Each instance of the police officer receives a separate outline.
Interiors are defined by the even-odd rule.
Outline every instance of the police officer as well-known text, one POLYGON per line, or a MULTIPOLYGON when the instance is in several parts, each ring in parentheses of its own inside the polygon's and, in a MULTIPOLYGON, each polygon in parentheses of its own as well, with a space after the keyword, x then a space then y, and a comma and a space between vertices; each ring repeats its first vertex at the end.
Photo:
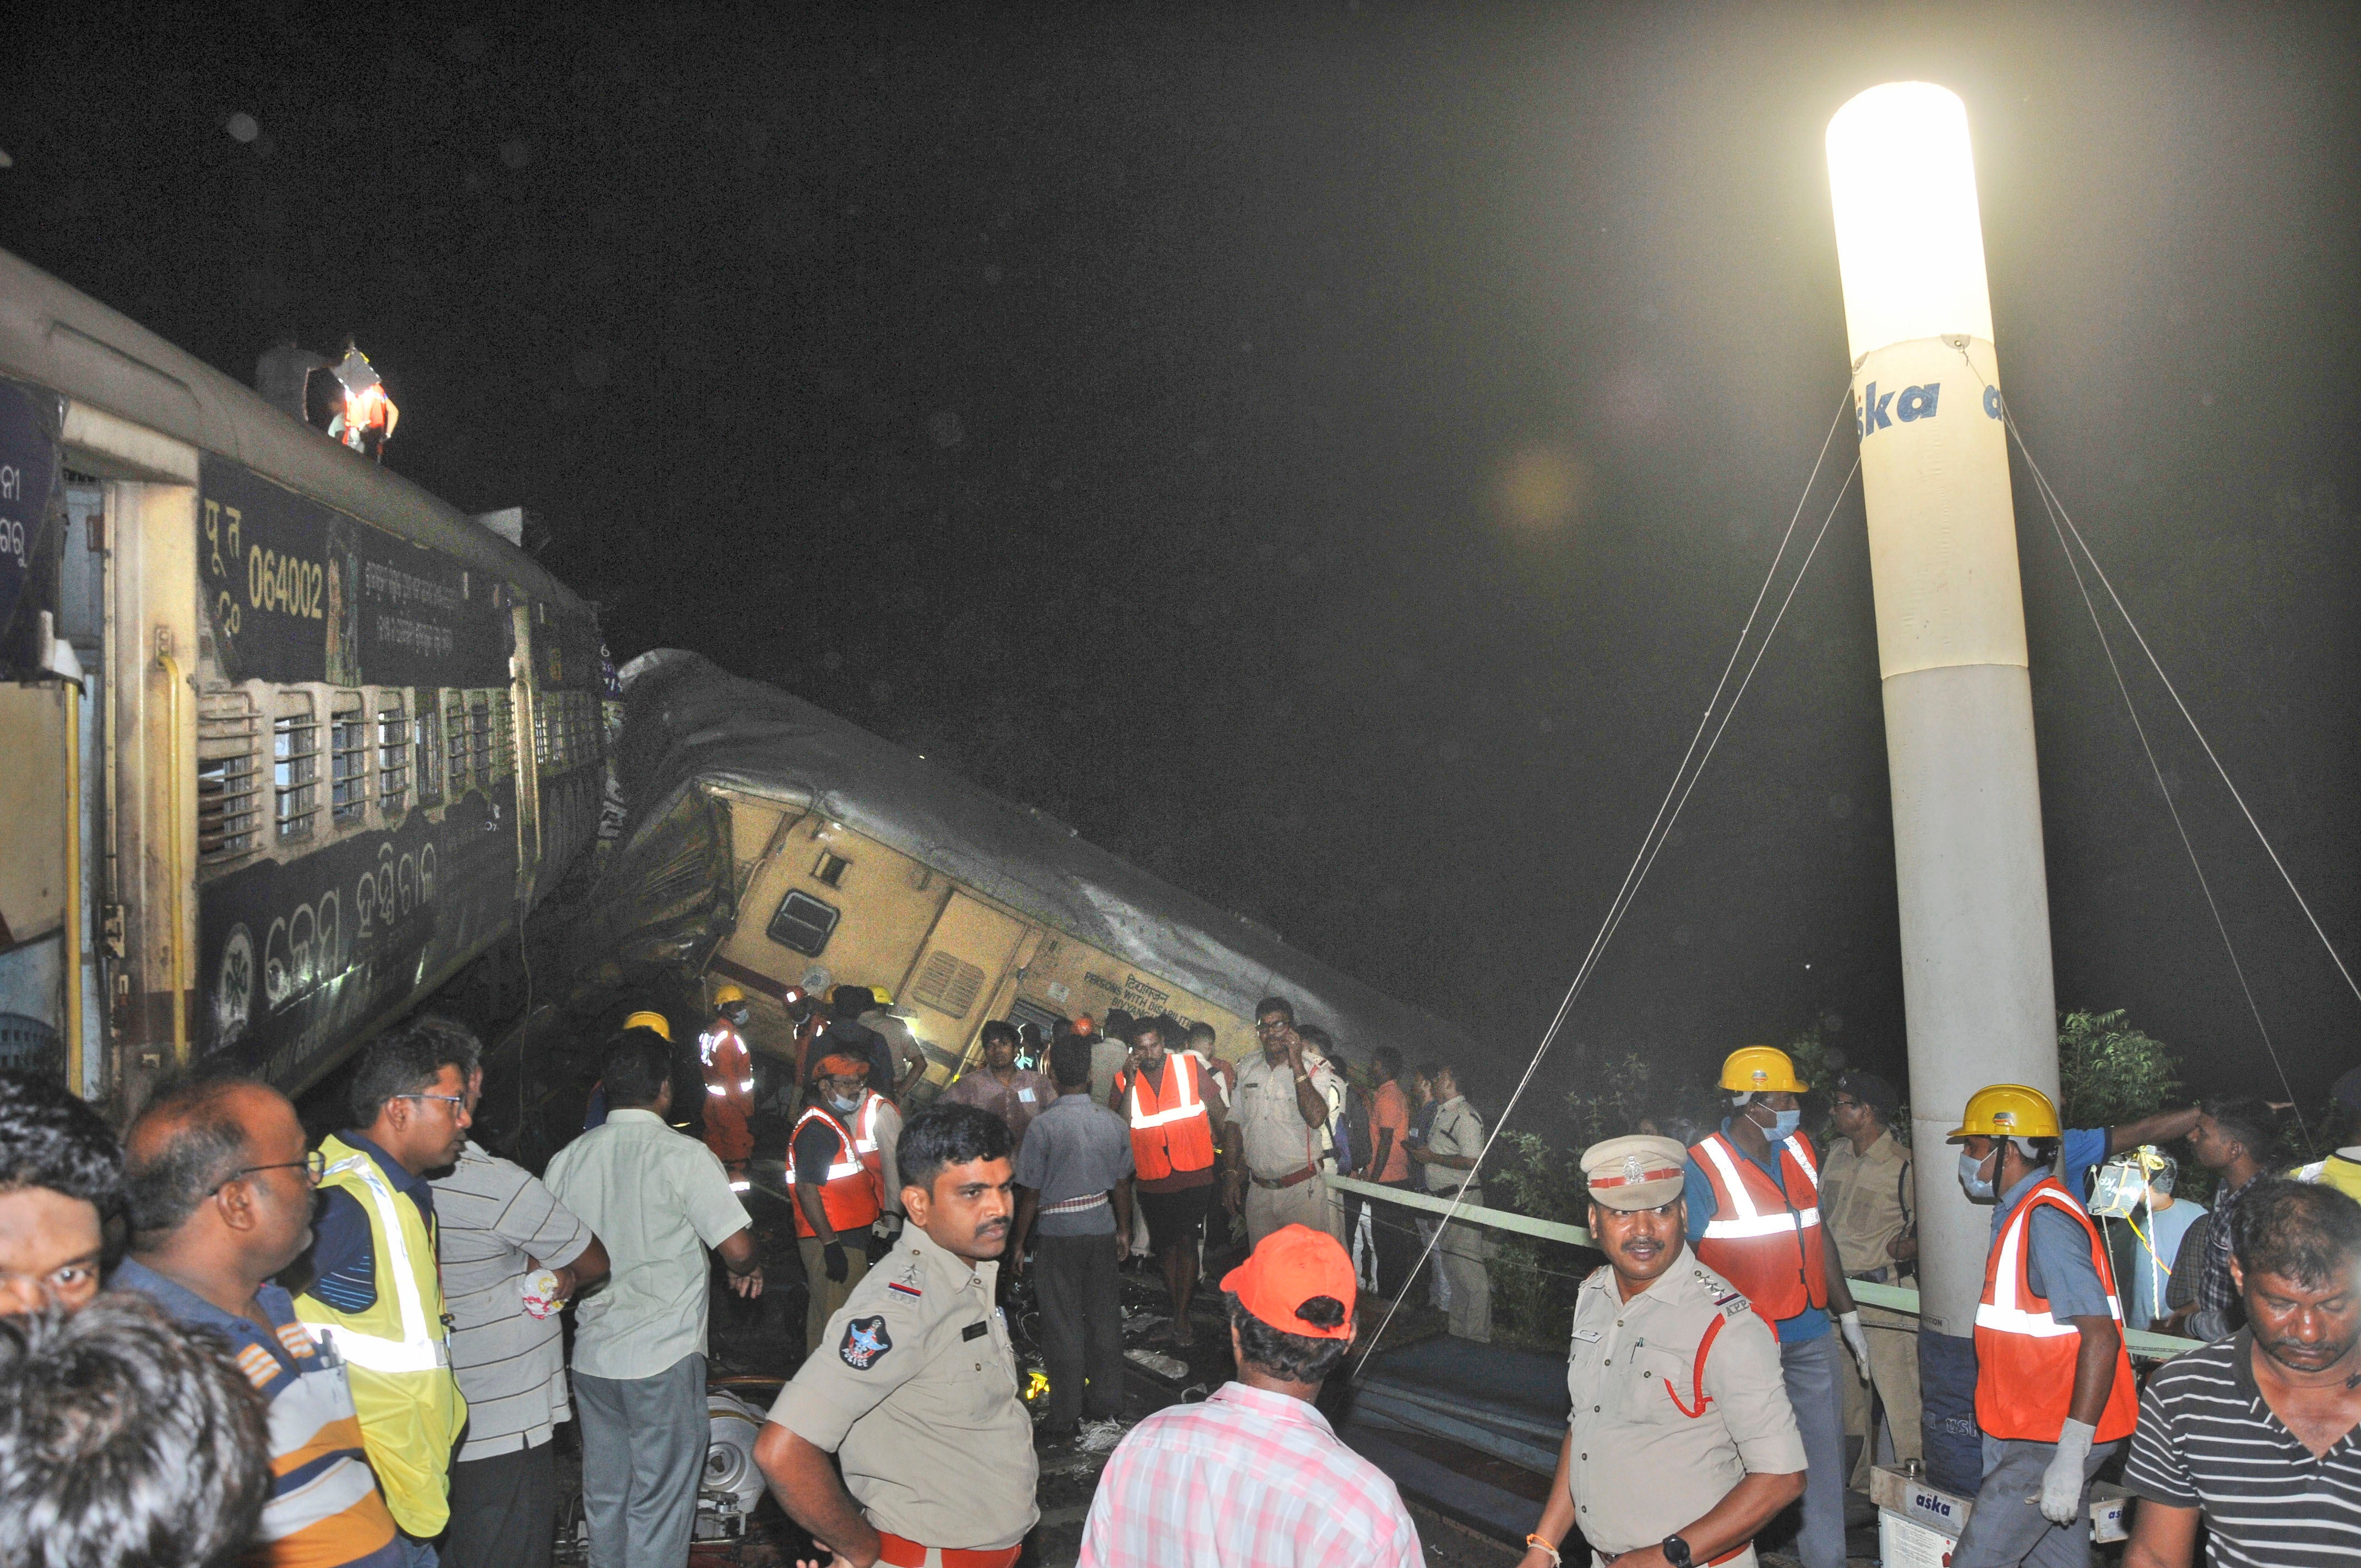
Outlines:
POLYGON ((912 1117, 897 1147, 907 1224, 895 1251, 870 1271, 829 1321, 820 1346, 780 1396, 756 1444, 756 1460, 786 1512, 851 1568, 884 1563, 900 1568, 1008 1568, 1036 1521, 1037 1462, 1005 1319, 993 1303, 996 1274, 1016 1210, 1011 1135, 1005 1122, 975 1107, 947 1103, 912 1117))
POLYGON ((1975 1321, 1976 1420, 1983 1438, 1984 1473, 1974 1508, 1951 1558, 1955 1568, 1993 1568, 2031 1563, 2048 1568, 2084 1568, 2090 1561, 2090 1526, 2084 1512, 2089 1481, 2136 1428, 2140 1399, 2121 1335, 2122 1313, 2105 1244, 2078 1196, 2054 1172, 2061 1134, 2056 1109, 2047 1094, 2027 1086, 1996 1083, 1973 1093, 1949 1141, 1962 1145, 1958 1176, 1970 1199, 1997 1203, 1985 1282, 1975 1321))
POLYGON ((1609 1260, 1581 1286, 1574 1316, 1568 1378, 1572 1411, 1553 1487, 1521 1568, 1557 1568, 1569 1531, 1578 1525, 1597 1561, 1626 1568, 1691 1568, 1708 1563, 1754 1568, 1753 1534, 1804 1491, 1806 1457, 1784 1384, 1778 1348, 1769 1325, 1729 1283, 1698 1264, 1685 1243, 1685 1152, 1673 1139, 1634 1135, 1597 1143, 1583 1155, 1593 1242, 1609 1260))

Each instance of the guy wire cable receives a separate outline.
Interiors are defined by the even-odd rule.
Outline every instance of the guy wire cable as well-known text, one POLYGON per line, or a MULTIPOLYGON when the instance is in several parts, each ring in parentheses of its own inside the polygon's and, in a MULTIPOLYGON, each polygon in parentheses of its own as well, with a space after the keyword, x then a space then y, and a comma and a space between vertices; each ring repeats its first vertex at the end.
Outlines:
POLYGON ((2285 883, 2336 969, 2361 1000, 2361 992, 2202 729, 2168 675, 2069 512, 2028 448, 2007 398, 1986 381, 1960 347, 1962 360, 1988 395, 1997 398, 2005 426, 2027 466, 2091 617, 2132 722, 2199 883, 2268 1057, 2294 1111, 2300 1132, 2309 1138, 2306 1124, 2248 983, 2233 942, 2136 710, 2066 535, 2071 535, 2165 687, 2285 883))
POLYGON ((1696 777, 1689 775, 1693 757, 1699 775, 1752 678, 1860 466, 1857 457, 1746 672, 1701 758, 1697 748, 1714 720, 1715 710, 1753 630, 1852 395, 1849 383, 1839 400, 1830 427, 1732 651, 1672 780, 1610 906, 1532 1058, 1471 1166, 1389 1306, 1385 1317, 1355 1364, 1353 1377, 1358 1379, 1411 1287, 1428 1265, 1471 1185, 1562 1030, 1575 1003, 1695 787, 1696 777))

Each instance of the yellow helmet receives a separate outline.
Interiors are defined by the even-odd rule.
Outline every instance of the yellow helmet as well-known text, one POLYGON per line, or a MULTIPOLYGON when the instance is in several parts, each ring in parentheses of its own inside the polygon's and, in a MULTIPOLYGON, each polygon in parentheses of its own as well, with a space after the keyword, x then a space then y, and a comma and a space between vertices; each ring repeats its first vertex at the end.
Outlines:
POLYGON ((1807 1092, 1807 1086, 1797 1079, 1791 1059, 1784 1051, 1766 1046, 1749 1046, 1731 1052, 1725 1059, 1719 1081, 1720 1089, 1734 1093, 1759 1092, 1807 1092))
POLYGON ((645 1009, 632 1012, 625 1020, 623 1025, 625 1029, 642 1027, 652 1029, 670 1044, 672 1038, 669 1024, 662 1013, 645 1009))
POLYGON ((1948 1135, 1953 1142, 1969 1136, 2048 1138, 2060 1136, 2060 1123, 2052 1100, 2038 1089, 2018 1084, 1994 1084, 1977 1091, 1968 1101, 1960 1126, 1948 1135))
POLYGON ((891 993, 885 987, 878 986, 870 988, 880 1008, 890 1008, 893 1004, 893 998, 891 993))
POLYGON ((717 989, 714 997, 714 1004, 717 1009, 745 999, 745 992, 736 983, 724 983, 717 989))

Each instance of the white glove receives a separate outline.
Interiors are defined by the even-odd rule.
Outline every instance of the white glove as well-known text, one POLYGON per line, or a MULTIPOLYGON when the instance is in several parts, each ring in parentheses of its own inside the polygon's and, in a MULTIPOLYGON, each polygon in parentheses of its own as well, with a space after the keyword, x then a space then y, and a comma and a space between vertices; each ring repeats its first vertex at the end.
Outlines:
POLYGON ((1839 1325, 1842 1337, 1854 1356, 1863 1383, 1872 1384, 1870 1353, 1864 1329, 1858 1310, 1842 1312, 1839 1318, 1839 1325))
POLYGON ((2095 1427, 2068 1417, 2063 1422, 2056 1452, 2044 1474, 2039 1506, 2042 1516, 2059 1526, 2072 1526, 2081 1514, 2084 1486, 2084 1467, 2095 1433, 2095 1427))

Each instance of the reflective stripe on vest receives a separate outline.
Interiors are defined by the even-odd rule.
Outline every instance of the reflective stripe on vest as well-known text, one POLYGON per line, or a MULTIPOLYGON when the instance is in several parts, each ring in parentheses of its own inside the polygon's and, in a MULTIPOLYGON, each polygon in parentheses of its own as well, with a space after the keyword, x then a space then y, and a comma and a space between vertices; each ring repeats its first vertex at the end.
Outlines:
POLYGON ((1145 1180, 1158 1180, 1180 1171, 1209 1170, 1216 1158, 1210 1113, 1202 1099, 1197 1059, 1185 1052, 1168 1052, 1166 1080, 1173 1097, 1168 1105, 1139 1068, 1131 1070, 1128 1095, 1128 1115, 1137 1174, 1145 1180))
POLYGON ((851 1131, 852 1147, 862 1164, 874 1170, 883 1164, 875 1135, 875 1125, 877 1108, 883 1097, 873 1091, 870 1091, 856 1115, 851 1131))
MULTIPOLYGON (((842 1122, 819 1106, 809 1106, 797 1120, 788 1141, 785 1179, 791 1192, 800 1180, 818 1188, 823 1210, 832 1229, 840 1232, 868 1226, 881 1213, 880 1182, 858 1153, 854 1137, 842 1122), (805 1125, 816 1118, 825 1123, 839 1139, 838 1151, 820 1179, 798 1176, 795 1163, 795 1142, 805 1125)), ((799 1235, 816 1235, 816 1232, 797 1201, 794 1213, 799 1235)))
POLYGON ((700 1063, 708 1075, 708 1091, 710 1095, 726 1097, 734 1091, 725 1076, 722 1081, 714 1081, 710 1075, 719 1070, 726 1075, 730 1069, 728 1064, 716 1060, 725 1044, 736 1044, 745 1077, 735 1085, 735 1092, 752 1094, 755 1088, 750 1054, 733 1029, 724 1025, 699 1035, 700 1063))
POLYGON ((356 1365, 388 1373, 428 1372, 449 1365, 447 1342, 431 1331, 403 1234, 395 1194, 369 1156, 359 1153, 331 1167, 326 1176, 357 1175, 379 1222, 376 1239, 384 1245, 388 1270, 392 1276, 403 1336, 400 1341, 365 1334, 340 1323, 310 1322, 306 1326, 315 1340, 333 1343, 343 1359, 356 1365))
POLYGON ((1696 1247, 1700 1261, 1730 1282, 1774 1322, 1827 1304, 1828 1296, 1816 1161, 1800 1133, 1782 1142, 1779 1166, 1787 1190, 1800 1190, 1801 1203, 1718 1132, 1700 1141, 1692 1150, 1717 1201, 1696 1247))
MULTIPOLYGON (((2071 1407, 2081 1332, 2077 1325, 2054 1320, 2048 1301, 2034 1294, 2028 1277, 2030 1221, 2037 1208, 2047 1203, 2074 1218, 2090 1248, 2094 1270, 2105 1292, 2111 1317, 2120 1325, 2123 1314, 2104 1245, 2081 1204, 2052 1176, 2034 1185, 2009 1217, 1988 1257, 1984 1291, 1973 1322, 1978 1358, 1976 1401, 1978 1426, 1994 1439, 2055 1442, 2071 1407)), ((2114 1378, 2096 1428, 2095 1442, 2112 1442, 2130 1435, 2136 1424, 2138 1394, 2127 1354, 2118 1342, 2114 1378)))

